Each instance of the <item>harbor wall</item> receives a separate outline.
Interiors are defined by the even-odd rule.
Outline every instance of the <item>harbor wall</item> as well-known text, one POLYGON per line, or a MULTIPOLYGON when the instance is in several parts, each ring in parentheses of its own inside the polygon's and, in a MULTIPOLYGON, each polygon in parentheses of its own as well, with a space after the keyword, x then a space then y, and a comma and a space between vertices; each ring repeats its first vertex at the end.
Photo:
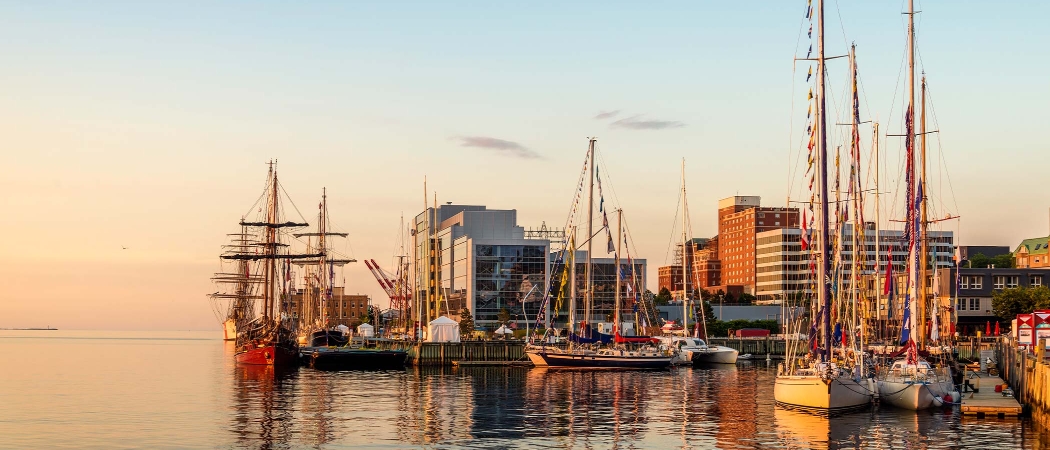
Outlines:
POLYGON ((409 347, 408 358, 409 364, 419 366, 450 366, 457 361, 480 362, 503 362, 522 361, 526 360, 524 352, 524 341, 470 341, 455 343, 420 343, 409 347))
POLYGON ((1045 348, 1040 348, 1034 352, 1019 348, 1012 342, 1003 339, 997 346, 996 353, 998 357, 997 366, 1004 381, 1012 387, 1018 400, 1031 413, 1032 419, 1045 428, 1050 428, 1050 365, 1047 361, 1045 348))

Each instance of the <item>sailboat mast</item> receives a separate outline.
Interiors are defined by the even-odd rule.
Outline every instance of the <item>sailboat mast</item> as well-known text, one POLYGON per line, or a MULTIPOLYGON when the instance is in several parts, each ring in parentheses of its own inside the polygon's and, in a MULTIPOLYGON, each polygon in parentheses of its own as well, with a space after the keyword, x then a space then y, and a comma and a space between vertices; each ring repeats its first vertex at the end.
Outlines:
MULTIPOLYGON (((905 126, 906 130, 907 184, 907 195, 906 202, 908 214, 906 226, 909 230, 908 234, 913 243, 916 238, 914 226, 915 216, 915 206, 914 192, 916 181, 914 163, 914 105, 915 89, 914 56, 914 0, 909 0, 908 23, 908 103, 905 126)), ((920 332, 915 325, 923 323, 918 318, 917 304, 918 300, 915 289, 916 285, 924 285, 926 281, 917 279, 918 275, 914 270, 916 264, 909 255, 909 272, 910 276, 909 291, 911 302, 909 306, 910 322, 908 326, 911 333, 920 332)), ((914 246, 909 243, 910 251, 914 253, 914 246)), ((908 336, 914 340, 914 334, 908 336)))
POLYGON ((593 293, 592 279, 593 273, 592 265, 593 229, 593 204, 594 182, 595 177, 594 168, 594 146, 597 139, 591 138, 589 141, 589 157, 590 175, 589 180, 588 211, 587 234, 588 237, 585 279, 586 279, 585 302, 585 315, 584 320, 589 322, 592 313, 593 293))
POLYGON ((576 257, 576 242, 577 228, 575 223, 571 228, 571 234, 569 240, 569 256, 568 260, 569 266, 570 290, 569 309, 569 324, 568 328, 571 332, 575 330, 577 307, 576 299, 578 286, 577 287, 576 268, 577 264, 576 257))
POLYGON ((881 293, 884 285, 880 282, 881 260, 881 239, 880 214, 881 204, 879 198, 879 164, 879 122, 873 122, 873 142, 875 167, 874 174, 875 196, 875 278, 876 299, 881 298, 881 293))
MULTIPOLYGON (((859 166, 851 170, 851 182, 854 198, 852 199, 854 204, 852 235, 852 246, 850 272, 850 298, 852 313, 852 322, 849 330, 842 330, 850 336, 855 336, 854 332, 858 322, 858 271, 857 266, 866 262, 865 253, 859 241, 860 234, 863 228, 863 223, 858 225, 858 219, 860 218, 861 194, 859 178, 859 166)), ((859 151, 858 147, 858 122, 859 100, 857 96, 853 94, 852 99, 851 119, 852 125, 850 153, 851 161, 859 161, 857 155, 859 151)), ((850 69, 853 87, 855 92, 857 84, 855 45, 850 47, 850 69)))
POLYGON ((683 319, 682 323, 684 336, 688 334, 688 277, 686 249, 688 236, 687 233, 688 216, 686 196, 685 171, 685 160, 683 157, 682 162, 682 183, 681 187, 682 205, 682 252, 681 256, 682 274, 682 289, 683 319))
POLYGON ((818 282, 821 286, 818 292, 818 301, 823 309, 823 337, 824 351, 822 355, 822 361, 826 362, 830 359, 832 342, 830 318, 831 309, 830 294, 831 283, 829 277, 830 267, 829 248, 829 234, 827 174, 827 156, 825 100, 825 77, 824 38, 824 5, 823 0, 818 0, 818 23, 817 92, 818 104, 817 113, 818 117, 817 124, 820 136, 818 142, 819 148, 820 208, 820 220, 821 226, 819 252, 818 282))
POLYGON ((920 294, 918 300, 919 343, 920 349, 925 347, 926 334, 926 310, 928 299, 927 279, 928 275, 927 261, 928 257, 928 231, 927 208, 926 177, 926 120, 925 97, 926 90, 925 75, 921 81, 921 109, 920 132, 920 176, 919 181, 922 198, 919 206, 920 222, 920 254, 919 258, 920 276, 920 294))
POLYGON ((622 210, 617 208, 617 238, 616 251, 614 255, 615 275, 616 282, 615 285, 615 298, 614 329, 616 333, 620 332, 621 323, 621 279, 620 275, 621 269, 621 262, 620 255, 622 239, 622 210))
POLYGON ((323 326, 327 327, 328 311, 328 290, 331 286, 330 273, 330 269, 327 265, 327 246, 326 248, 327 216, 326 188, 323 188, 319 224, 318 249, 321 254, 319 260, 318 275, 320 279, 319 288, 319 300, 320 304, 318 321, 323 326))
MULTIPOLYGON (((266 295, 265 306, 266 314, 273 320, 279 320, 279 313, 276 313, 274 288, 276 284, 277 275, 276 264, 276 228, 267 225, 266 232, 266 248, 267 260, 266 295)), ((267 222, 271 224, 277 222, 278 198, 278 184, 277 175, 271 161, 271 190, 269 194, 270 198, 268 203, 267 222)))

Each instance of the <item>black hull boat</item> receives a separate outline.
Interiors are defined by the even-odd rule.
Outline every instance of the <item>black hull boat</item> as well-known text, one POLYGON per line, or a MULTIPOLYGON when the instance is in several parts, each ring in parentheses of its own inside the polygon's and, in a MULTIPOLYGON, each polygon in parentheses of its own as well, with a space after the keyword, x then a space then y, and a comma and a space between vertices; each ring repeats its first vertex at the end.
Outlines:
POLYGON ((319 330, 312 333, 310 339, 310 347, 342 347, 347 345, 349 341, 349 337, 344 335, 340 330, 319 330))
POLYGON ((606 350, 597 352, 585 351, 565 351, 555 348, 541 348, 527 350, 527 355, 536 367, 583 369, 665 369, 671 366, 671 356, 654 353, 641 353, 630 351, 606 350))
POLYGON ((389 369, 404 369, 407 359, 407 351, 400 350, 361 349, 317 347, 304 348, 301 354, 304 364, 312 368, 322 370, 366 370, 389 369))

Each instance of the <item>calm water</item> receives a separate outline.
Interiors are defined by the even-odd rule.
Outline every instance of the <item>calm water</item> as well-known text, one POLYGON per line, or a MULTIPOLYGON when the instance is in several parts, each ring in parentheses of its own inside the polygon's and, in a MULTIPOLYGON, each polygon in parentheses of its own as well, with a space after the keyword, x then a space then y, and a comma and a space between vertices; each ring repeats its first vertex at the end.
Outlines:
POLYGON ((1050 434, 1023 420, 977 420, 947 411, 912 413, 884 408, 828 419, 773 408, 772 373, 762 362, 725 368, 681 369, 664 372, 560 372, 522 368, 483 368, 373 372, 320 372, 304 368, 275 376, 271 369, 232 365, 232 347, 215 338, 219 332, 150 333, 142 332, 0 331, 0 448, 88 447, 93 448, 520 448, 1050 448, 1050 434))

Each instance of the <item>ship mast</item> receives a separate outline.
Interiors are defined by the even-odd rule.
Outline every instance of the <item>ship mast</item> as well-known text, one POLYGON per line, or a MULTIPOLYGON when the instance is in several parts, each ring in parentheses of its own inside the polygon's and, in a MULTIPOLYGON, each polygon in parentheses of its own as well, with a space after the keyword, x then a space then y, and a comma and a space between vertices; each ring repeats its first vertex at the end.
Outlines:
POLYGON ((682 291, 683 313, 683 319, 682 323, 683 329, 683 336, 688 336, 688 310, 689 306, 688 283, 687 251, 688 237, 688 214, 686 198, 685 169, 685 160, 683 157, 682 162, 682 183, 681 188, 682 204, 682 252, 681 256, 682 276, 682 291))
MULTIPOLYGON (((909 0, 908 23, 908 102, 905 127, 906 131, 907 181, 907 225, 909 232, 910 240, 921 239, 920 246, 925 247, 923 236, 916 236, 914 227, 916 219, 914 188, 922 189, 921 183, 917 185, 914 160, 915 116, 914 112, 915 86, 914 47, 915 43, 914 28, 914 0, 909 0)), ((920 346, 924 343, 923 334, 924 322, 921 318, 922 311, 919 307, 925 300, 925 268, 917 259, 925 259, 920 251, 916 261, 909 261, 910 266, 911 280, 910 293, 919 295, 912 295, 910 307, 910 331, 909 338, 918 342, 920 346)), ((914 244, 909 246, 912 252, 916 251, 914 244)), ((919 225, 924 228, 924 223, 919 225)))
POLYGON ((926 90, 925 75, 921 81, 921 103, 920 138, 920 191, 922 198, 919 206, 920 222, 920 292, 918 308, 919 312, 918 318, 920 335, 919 336, 920 349, 924 349, 926 338, 926 311, 929 294, 927 287, 928 270, 928 228, 926 178, 926 120, 925 97, 926 90))
MULTIPOLYGON (((586 286, 585 295, 585 314, 584 319, 590 327, 590 319, 592 314, 593 298, 593 288, 592 284, 593 280, 592 256, 593 238, 593 204, 594 182, 595 177, 594 170, 594 150, 596 138, 589 138, 589 160, 590 172, 589 181, 587 234, 588 238, 586 266, 585 271, 586 286)), ((590 331, 587 336, 590 337, 590 331)))
POLYGON ((621 333, 621 279, 620 275, 621 269, 621 261, 620 256, 622 237, 622 209, 617 209, 617 239, 616 250, 614 255, 615 277, 615 301, 614 326, 614 334, 621 333))
POLYGON ((820 219, 821 227, 819 248, 818 281, 821 286, 818 292, 818 302, 823 309, 823 321, 822 326, 824 351, 821 357, 822 363, 830 360, 832 340, 830 318, 831 308, 830 297, 831 281, 829 277, 830 268, 829 249, 829 234, 827 174, 827 156, 825 98, 825 77, 824 34, 824 7, 823 0, 818 0, 818 33, 817 72, 817 125, 819 132, 818 147, 820 198, 820 219))

